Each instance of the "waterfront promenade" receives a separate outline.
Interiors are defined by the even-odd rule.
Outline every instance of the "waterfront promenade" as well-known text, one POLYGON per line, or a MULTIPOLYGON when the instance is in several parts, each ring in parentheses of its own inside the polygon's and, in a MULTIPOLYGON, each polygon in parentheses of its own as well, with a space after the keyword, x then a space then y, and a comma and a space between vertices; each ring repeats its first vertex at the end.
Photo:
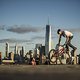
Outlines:
POLYGON ((0 65, 0 80, 80 80, 80 65, 34 65, 36 66, 28 65, 0 65))

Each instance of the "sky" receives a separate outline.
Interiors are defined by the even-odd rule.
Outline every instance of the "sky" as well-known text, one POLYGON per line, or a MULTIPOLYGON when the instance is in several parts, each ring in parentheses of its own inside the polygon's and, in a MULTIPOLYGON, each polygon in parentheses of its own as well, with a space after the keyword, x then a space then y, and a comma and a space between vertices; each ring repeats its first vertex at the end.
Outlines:
MULTIPOLYGON (((71 43, 77 47, 77 54, 80 54, 80 0, 0 0, 0 50, 3 54, 4 57, 5 49, 5 42, 9 42, 10 46, 14 46, 16 44, 23 46, 25 46, 26 52, 30 49, 34 49, 35 48, 35 44, 41 43, 41 44, 45 45, 45 32, 46 24, 48 24, 48 17, 49 19, 49 24, 51 25, 52 31, 52 48, 54 48, 58 41, 57 29, 59 28, 64 30, 68 30, 72 32, 74 35, 74 37, 71 43)), ((64 42, 64 39, 61 40, 64 42)))

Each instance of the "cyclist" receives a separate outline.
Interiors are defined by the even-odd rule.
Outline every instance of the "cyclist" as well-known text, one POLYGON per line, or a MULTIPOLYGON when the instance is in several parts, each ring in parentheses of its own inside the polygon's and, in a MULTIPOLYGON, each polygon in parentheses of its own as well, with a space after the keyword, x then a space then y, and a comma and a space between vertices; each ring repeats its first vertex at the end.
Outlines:
POLYGON ((66 31, 64 31, 60 29, 58 29, 57 32, 59 35, 59 40, 58 45, 60 45, 61 39, 62 36, 66 38, 66 40, 65 44, 71 46, 69 47, 73 48, 73 54, 77 48, 71 44, 71 41, 73 37, 73 34, 71 32, 64 30, 66 31))

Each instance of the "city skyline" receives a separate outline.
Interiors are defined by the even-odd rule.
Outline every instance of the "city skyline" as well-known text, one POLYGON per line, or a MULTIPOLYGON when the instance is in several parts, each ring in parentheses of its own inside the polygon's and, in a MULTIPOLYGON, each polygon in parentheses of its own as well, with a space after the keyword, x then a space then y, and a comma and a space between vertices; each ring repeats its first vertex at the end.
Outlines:
MULTIPOLYGON (((55 44, 56 45, 58 40, 57 29, 60 28, 64 30, 68 30, 72 32, 74 35, 74 39, 73 37, 72 44, 74 44, 77 48, 77 53, 80 54, 79 52, 80 52, 80 34, 80 1, 78 0, 46 0, 14 0, 0 0, 0 50, 4 55, 5 46, 5 42, 7 41, 13 46, 18 43, 20 44, 18 45, 22 45, 26 47, 26 51, 30 50, 28 49, 33 49, 35 48, 35 44, 40 43, 44 45, 45 45, 45 36, 46 26, 48 18, 49 17, 51 28, 52 26, 52 48, 55 48, 55 44)), ((63 41, 64 43, 64 38, 63 41)))

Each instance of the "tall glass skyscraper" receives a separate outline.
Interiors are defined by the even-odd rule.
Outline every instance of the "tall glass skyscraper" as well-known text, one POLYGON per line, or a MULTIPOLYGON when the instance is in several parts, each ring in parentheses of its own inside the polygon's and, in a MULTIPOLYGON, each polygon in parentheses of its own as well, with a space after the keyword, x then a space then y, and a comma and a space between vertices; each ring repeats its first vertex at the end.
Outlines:
POLYGON ((5 51, 6 49, 5 53, 5 57, 8 57, 9 49, 9 43, 6 43, 6 47, 5 51))
POLYGON ((50 25, 46 25, 46 29, 45 42, 45 55, 48 56, 49 52, 51 49, 51 26, 50 25))

